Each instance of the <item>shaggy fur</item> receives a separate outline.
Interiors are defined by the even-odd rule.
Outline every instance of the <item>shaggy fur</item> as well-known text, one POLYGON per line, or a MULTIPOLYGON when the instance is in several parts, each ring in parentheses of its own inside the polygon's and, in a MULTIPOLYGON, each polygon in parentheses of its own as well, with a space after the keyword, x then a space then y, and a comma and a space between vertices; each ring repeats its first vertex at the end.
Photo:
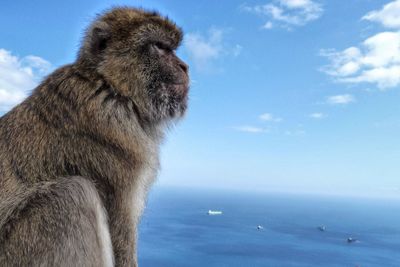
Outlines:
POLYGON ((113 9, 97 17, 87 30, 76 62, 60 68, 46 78, 33 92, 31 96, 0 119, 0 266, 137 266, 136 255, 136 229, 145 201, 147 190, 156 176, 159 165, 159 147, 166 126, 183 115, 187 107, 188 77, 188 67, 173 53, 182 40, 182 32, 174 23, 154 12, 124 7, 113 9))

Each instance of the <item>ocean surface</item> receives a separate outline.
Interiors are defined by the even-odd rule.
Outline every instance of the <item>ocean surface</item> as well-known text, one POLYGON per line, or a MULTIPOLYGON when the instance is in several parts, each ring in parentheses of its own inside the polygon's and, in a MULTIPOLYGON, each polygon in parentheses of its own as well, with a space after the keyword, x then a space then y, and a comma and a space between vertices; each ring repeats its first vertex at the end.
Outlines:
POLYGON ((392 200, 296 195, 272 193, 243 193, 233 192, 179 189, 165 189, 157 188, 151 192, 139 231, 139 249, 138 254, 140 266, 161 266, 165 267, 196 266, 244 266, 297 266, 355 266, 400 267, 400 200, 392 200), (207 215, 209 209, 222 211, 223 215, 207 215), (350 243, 346 240, 350 237, 358 241, 350 243), (325 232, 317 228, 325 225, 325 232), (261 230, 257 229, 258 225, 263 226, 261 230))

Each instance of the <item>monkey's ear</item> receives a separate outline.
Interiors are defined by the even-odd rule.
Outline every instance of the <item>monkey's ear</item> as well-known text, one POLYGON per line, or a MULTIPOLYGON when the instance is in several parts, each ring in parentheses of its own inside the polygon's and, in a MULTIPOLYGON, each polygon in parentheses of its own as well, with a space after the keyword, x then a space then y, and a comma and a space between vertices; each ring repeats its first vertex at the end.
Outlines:
POLYGON ((99 21, 94 24, 91 28, 89 34, 89 44, 90 50, 93 55, 96 55, 102 53, 107 46, 111 37, 111 30, 109 25, 105 22, 99 21))

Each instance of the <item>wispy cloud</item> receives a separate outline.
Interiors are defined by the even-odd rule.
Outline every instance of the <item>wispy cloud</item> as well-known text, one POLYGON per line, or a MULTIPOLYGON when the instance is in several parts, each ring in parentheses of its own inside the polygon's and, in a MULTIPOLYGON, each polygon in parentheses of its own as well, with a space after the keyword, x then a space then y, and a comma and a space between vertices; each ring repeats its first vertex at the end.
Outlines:
POLYGON ((249 133, 256 134, 261 133, 265 133, 269 132, 268 129, 266 129, 259 127, 245 125, 245 126, 234 127, 235 130, 237 131, 249 133))
POLYGON ((317 112, 309 114, 309 117, 315 119, 322 119, 327 117, 327 115, 323 113, 319 112, 317 112))
POLYGON ((327 98, 327 102, 328 104, 337 105, 345 105, 350 103, 355 102, 355 97, 349 94, 344 94, 342 95, 337 95, 331 96, 327 98))
POLYGON ((31 55, 21 58, 12 54, 11 52, 4 49, 0 49, 0 111, 6 111, 22 101, 27 95, 27 91, 32 89, 37 85, 39 81, 51 68, 51 64, 47 61, 39 57, 31 55))
POLYGON ((270 21, 266 22, 262 27, 264 29, 268 29, 266 30, 271 29, 272 29, 274 24, 270 21))
POLYGON ((275 0, 270 3, 262 5, 249 6, 244 3, 241 7, 242 10, 260 15, 266 18, 267 20, 262 28, 265 29, 270 29, 276 26, 283 27, 289 29, 295 26, 302 26, 306 24, 319 18, 323 13, 323 9, 321 4, 315 1, 311 0, 275 0))
POLYGON ((277 117, 270 113, 264 113, 259 116, 259 118, 260 120, 268 122, 281 122, 283 119, 279 117, 277 117))
MULTIPOLYGON (((400 85, 400 31, 385 31, 376 34, 363 41, 360 45, 350 47, 341 51, 338 51, 334 49, 322 50, 320 54, 328 59, 330 63, 322 68, 324 72, 332 77, 339 82, 355 84, 360 83, 367 83, 376 84, 378 88, 382 90, 400 85)), ((396 0, 386 5, 380 10, 371 12, 365 15, 362 19, 381 23, 385 27, 400 29, 400 0, 396 0)))
MULTIPOLYGON (((244 125, 236 127, 233 127, 234 130, 242 132, 252 133, 256 134, 257 133, 270 133, 271 131, 271 125, 269 125, 266 128, 264 123, 264 127, 248 125, 244 125)), ((277 123, 282 121, 283 119, 274 115, 270 113, 263 113, 258 116, 258 119, 263 122, 273 122, 277 123)))
POLYGON ((231 54, 236 57, 240 55, 243 49, 243 47, 241 45, 237 44, 231 49, 231 54))
POLYGON ((223 56, 231 55, 236 57, 242 52, 243 47, 238 44, 230 46, 225 43, 223 39, 224 35, 224 30, 216 28, 211 28, 206 35, 198 33, 187 33, 184 42, 184 46, 189 56, 193 62, 196 68, 200 70, 207 70, 212 64, 212 62, 223 56))
POLYGON ((302 136, 306 134, 306 131, 302 129, 298 129, 300 130, 294 130, 292 131, 288 130, 284 132, 285 135, 290 136, 302 136))
POLYGON ((380 23, 384 26, 388 28, 400 29, 400 0, 396 0, 385 5, 379 10, 372 11, 366 14, 362 19, 376 22, 380 23))
POLYGON ((373 127, 378 128, 399 128, 400 126, 400 119, 396 118, 385 118, 385 119, 378 121, 377 121, 373 123, 373 127))

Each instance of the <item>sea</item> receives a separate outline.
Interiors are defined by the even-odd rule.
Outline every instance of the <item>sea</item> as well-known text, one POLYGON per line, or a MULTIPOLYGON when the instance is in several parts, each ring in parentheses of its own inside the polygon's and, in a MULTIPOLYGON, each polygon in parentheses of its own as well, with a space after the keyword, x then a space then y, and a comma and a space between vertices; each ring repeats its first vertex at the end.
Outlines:
POLYGON ((140 267, 153 266, 172 267, 191 266, 195 267, 252 266, 291 266, 295 267, 316 266, 332 267, 336 266, 369 267, 400 267, 400 199, 380 199, 315 195, 207 190, 180 188, 157 188, 151 191, 139 229, 139 239, 138 258, 140 267), (209 210, 222 211, 221 215, 208 215, 209 210))

